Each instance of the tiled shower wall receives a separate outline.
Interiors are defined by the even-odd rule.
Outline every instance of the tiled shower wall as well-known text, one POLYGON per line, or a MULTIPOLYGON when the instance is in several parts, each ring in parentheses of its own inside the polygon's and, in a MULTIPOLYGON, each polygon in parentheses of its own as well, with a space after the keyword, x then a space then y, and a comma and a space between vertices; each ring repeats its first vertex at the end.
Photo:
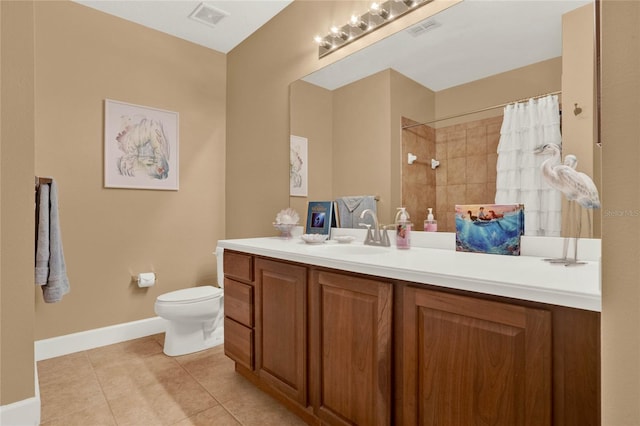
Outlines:
POLYGON ((402 123, 403 128, 402 135, 402 203, 409 213, 415 230, 422 230, 423 221, 426 217, 428 207, 432 207, 435 214, 436 206, 436 173, 431 169, 430 162, 436 155, 436 134, 434 128, 424 125, 420 125, 412 120, 403 118, 402 123), (418 158, 412 165, 408 165, 408 153, 415 154, 418 158), (405 129, 404 126, 415 126, 405 129))
MULTIPOLYGON (((494 203, 495 191, 497 152, 502 116, 499 116, 436 129, 423 125, 403 130, 403 175, 402 180, 403 202, 410 212, 417 230, 422 230, 421 226, 426 214, 426 208, 435 205, 434 214, 438 222, 438 231, 455 232, 454 205, 459 204, 485 204, 494 203), (407 151, 418 155, 419 163, 411 165, 406 164, 407 151), (432 157, 440 161, 440 165, 436 170, 432 170, 429 163, 432 157), (435 157, 431 156, 433 144, 435 147, 435 157), (424 151, 424 156, 415 153, 424 151), (417 219, 412 215, 417 212, 417 219)), ((412 120, 405 120, 408 124, 412 120)))

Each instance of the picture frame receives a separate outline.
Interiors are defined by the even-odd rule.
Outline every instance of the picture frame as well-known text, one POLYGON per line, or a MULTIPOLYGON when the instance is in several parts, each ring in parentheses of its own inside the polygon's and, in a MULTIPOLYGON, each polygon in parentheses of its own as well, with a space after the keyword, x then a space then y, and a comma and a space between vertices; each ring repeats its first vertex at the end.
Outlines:
POLYGON ((306 226, 306 234, 320 234, 329 235, 331 228, 336 226, 336 214, 334 208, 334 201, 310 201, 308 204, 308 208, 306 226))
POLYGON ((290 135, 290 196, 306 197, 308 194, 308 139, 300 136, 290 135))
POLYGON ((455 205, 456 238, 456 251, 505 255, 520 255, 520 247, 521 237, 524 233, 524 206, 520 204, 487 204, 455 205))
POLYGON ((109 99, 104 100, 104 187, 109 188, 166 190, 179 190, 179 113, 152 107, 137 105, 109 99))

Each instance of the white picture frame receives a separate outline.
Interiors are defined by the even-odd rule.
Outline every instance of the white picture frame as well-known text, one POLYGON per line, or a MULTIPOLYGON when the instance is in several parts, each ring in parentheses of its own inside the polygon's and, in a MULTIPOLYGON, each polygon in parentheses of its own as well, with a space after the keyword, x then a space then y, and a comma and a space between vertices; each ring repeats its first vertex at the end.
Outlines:
POLYGON ((175 112, 108 99, 105 99, 104 120, 104 187, 109 188, 167 190, 179 190, 179 114, 175 112))

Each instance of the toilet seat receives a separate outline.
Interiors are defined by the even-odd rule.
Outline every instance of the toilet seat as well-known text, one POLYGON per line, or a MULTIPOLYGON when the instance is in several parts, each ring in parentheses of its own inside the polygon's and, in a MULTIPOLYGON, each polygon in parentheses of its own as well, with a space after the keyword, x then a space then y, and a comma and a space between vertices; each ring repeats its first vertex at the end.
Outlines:
POLYGON ((223 289, 210 286, 200 286, 196 287, 188 288, 174 291, 163 294, 157 297, 157 301, 174 304, 185 304, 205 301, 222 297, 223 293, 223 289))

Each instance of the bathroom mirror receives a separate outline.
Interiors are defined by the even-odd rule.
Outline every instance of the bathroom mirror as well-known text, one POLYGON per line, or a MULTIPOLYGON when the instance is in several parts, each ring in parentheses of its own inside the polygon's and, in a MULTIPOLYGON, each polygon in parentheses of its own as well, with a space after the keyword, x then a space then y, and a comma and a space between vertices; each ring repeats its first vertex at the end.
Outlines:
MULTIPOLYGON (((367 194, 379 196, 378 214, 382 223, 392 223, 396 207, 414 205, 409 211, 415 224, 421 224, 428 207, 433 207, 441 230, 454 231, 453 204, 492 203, 495 192, 495 154, 504 105, 549 93, 558 93, 563 107, 562 127, 564 148, 578 155, 582 171, 596 179, 598 156, 594 151, 596 106, 595 91, 595 10, 593 1, 485 1, 465 0, 413 26, 397 33, 291 84, 290 91, 290 133, 309 139, 309 194, 314 199, 367 194), (409 166, 407 159, 407 139, 423 138, 431 141, 408 151, 419 157, 409 166), (415 135, 403 137, 402 126, 427 122, 429 127, 414 130, 415 135), (474 138, 484 140, 482 150, 470 142, 474 138), (465 148, 468 155, 464 160, 455 152, 465 148), (440 166, 432 169, 431 159, 439 160, 440 166), (475 179, 480 173, 488 177, 484 181, 475 179), (461 143, 462 133, 469 139, 461 143)), ((302 204, 303 200, 292 197, 291 205, 302 204)))

